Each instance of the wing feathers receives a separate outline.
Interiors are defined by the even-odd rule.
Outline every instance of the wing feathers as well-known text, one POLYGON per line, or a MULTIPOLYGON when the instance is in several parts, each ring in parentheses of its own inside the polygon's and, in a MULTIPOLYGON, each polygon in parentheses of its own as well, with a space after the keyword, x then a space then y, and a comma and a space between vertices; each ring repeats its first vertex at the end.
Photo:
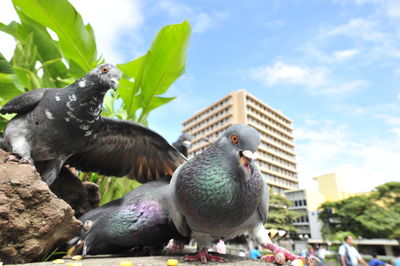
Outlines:
POLYGON ((186 161, 183 155, 173 148, 165 139, 155 132, 137 123, 106 118, 102 118, 103 125, 93 140, 85 150, 72 156, 66 163, 83 171, 91 171, 106 175, 117 176, 127 176, 132 179, 136 179, 143 183, 151 180, 155 180, 166 175, 172 175, 173 171, 181 164, 186 161))
POLYGON ((2 114, 11 113, 16 113, 20 114, 25 113, 32 110, 38 103, 42 98, 46 91, 51 90, 47 88, 43 88, 39 89, 33 90, 17 96, 12 99, 8 102, 0 109, 0 113, 2 114))

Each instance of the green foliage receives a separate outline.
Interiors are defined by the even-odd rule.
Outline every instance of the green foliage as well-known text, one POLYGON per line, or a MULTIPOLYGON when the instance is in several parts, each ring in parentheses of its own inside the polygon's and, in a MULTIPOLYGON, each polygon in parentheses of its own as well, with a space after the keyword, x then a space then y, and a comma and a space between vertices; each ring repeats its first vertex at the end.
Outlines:
POLYGON ((81 173, 79 178, 83 181, 87 181, 95 183, 99 185, 99 194, 101 195, 100 200, 100 206, 108 202, 121 197, 141 185, 140 183, 135 180, 132 180, 125 177, 121 178, 109 177, 100 175, 96 173, 81 173))
POLYGON ((325 238, 330 238, 335 234, 342 231, 352 232, 354 234, 366 238, 400 238, 399 230, 400 226, 400 214, 397 210, 399 203, 394 202, 400 195, 398 188, 400 183, 392 182, 383 185, 376 188, 375 192, 368 195, 355 196, 350 198, 335 202, 326 202, 321 205, 319 217, 323 223, 323 233, 325 238))
POLYGON ((24 15, 49 28, 55 32, 59 39, 59 46, 67 59, 72 60, 76 63, 75 73, 79 75, 83 75, 94 67, 98 62, 96 61, 97 57, 95 37, 92 29, 90 25, 84 25, 84 24, 80 15, 71 4, 67 1, 42 0, 38 1, 13 0, 14 5, 21 10, 24 15))
MULTIPOLYGON (((16 41, 16 47, 12 59, 8 62, 0 52, 0 106, 4 105, 7 101, 16 96, 27 91, 43 87, 53 88, 66 86, 82 76, 97 65, 104 61, 97 55, 95 35, 90 24, 84 24, 81 16, 67 0, 37 0, 33 1, 17 0, 12 0, 21 22, 14 21, 7 25, 0 22, 0 30, 14 37, 16 41), (50 29, 58 36, 55 40, 49 33, 50 29)), ((191 32, 190 24, 186 21, 180 24, 170 25, 161 29, 154 40, 149 50, 145 55, 124 64, 117 65, 123 74, 117 93, 113 92, 106 93, 102 115, 119 119, 130 119, 147 125, 147 119, 151 111, 169 102, 175 98, 161 97, 179 76, 183 74, 185 69, 186 52, 191 32)), ((139 185, 137 182, 125 178, 119 179, 81 173, 83 179, 91 178, 100 185, 102 203, 122 196, 139 185)), ((14 115, 0 115, 0 133, 4 128, 6 124, 14 115)))
POLYGON ((395 212, 400 213, 400 182, 389 182, 375 188, 372 193, 371 195, 374 200, 377 201, 378 204, 395 212))
POLYGON ((300 213, 289 209, 288 207, 290 207, 293 205, 291 201, 287 199, 284 195, 276 193, 270 190, 269 208, 267 224, 266 222, 265 227, 271 229, 284 230, 288 232, 295 233, 297 228, 293 225, 293 221, 300 217, 301 215, 300 213))
POLYGON ((178 77, 184 73, 186 57, 186 51, 191 31, 189 23, 185 21, 181 24, 167 26, 160 30, 153 42, 150 49, 147 54, 137 59, 125 64, 117 65, 128 76, 123 79, 119 90, 128 114, 128 119, 136 120, 136 112, 141 108, 141 112, 138 116, 137 121, 141 123, 146 123, 148 115, 152 110, 173 100, 175 98, 167 98, 158 96, 168 91, 167 90, 178 77), (128 78, 134 78, 135 82, 131 83, 128 78), (133 89, 128 85, 133 85, 133 89))

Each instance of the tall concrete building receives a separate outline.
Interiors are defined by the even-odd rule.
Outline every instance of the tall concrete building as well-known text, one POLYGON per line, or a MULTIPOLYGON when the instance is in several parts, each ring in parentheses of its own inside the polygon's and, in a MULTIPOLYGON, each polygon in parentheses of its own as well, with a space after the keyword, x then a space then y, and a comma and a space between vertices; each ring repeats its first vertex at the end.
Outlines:
POLYGON ((216 140, 219 135, 231 125, 239 123, 250 125, 258 130, 261 136, 261 143, 257 152, 258 164, 261 171, 266 178, 268 183, 276 192, 280 193, 287 190, 298 189, 298 182, 293 137, 292 120, 242 89, 238 91, 234 91, 213 104, 196 113, 196 114, 182 123, 184 127, 183 132, 187 133, 193 136, 192 146, 189 151, 189 158, 200 153, 212 142, 216 140))

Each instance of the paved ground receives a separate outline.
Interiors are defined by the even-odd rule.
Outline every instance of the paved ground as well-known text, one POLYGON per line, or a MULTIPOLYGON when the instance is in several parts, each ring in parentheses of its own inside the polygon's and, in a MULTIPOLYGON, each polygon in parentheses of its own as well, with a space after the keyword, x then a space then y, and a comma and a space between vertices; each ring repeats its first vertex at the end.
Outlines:
MULTIPOLYGON (((199 262, 193 262, 189 263, 185 262, 182 262, 182 256, 162 256, 140 257, 121 257, 99 256, 89 256, 84 259, 80 261, 65 260, 65 264, 57 264, 60 265, 65 265, 68 263, 76 262, 80 263, 84 266, 119 266, 121 261, 131 261, 133 266, 167 266, 167 259, 176 259, 179 261, 178 266, 185 266, 204 265, 199 262)), ((224 255, 228 262, 226 263, 221 263, 211 262, 206 265, 215 265, 226 266, 230 265, 241 266, 252 266, 256 265, 261 266, 275 266, 275 264, 271 264, 264 262, 251 260, 249 259, 231 255, 224 255)), ((58 265, 51 262, 43 262, 39 263, 19 264, 21 265, 32 266, 51 266, 58 265)))

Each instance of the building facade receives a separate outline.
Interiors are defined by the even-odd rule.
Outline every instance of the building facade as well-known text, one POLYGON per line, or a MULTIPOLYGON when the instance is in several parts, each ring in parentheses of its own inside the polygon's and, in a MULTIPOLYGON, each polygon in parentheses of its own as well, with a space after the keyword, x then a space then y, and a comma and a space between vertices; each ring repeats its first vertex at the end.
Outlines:
POLYGON ((318 209, 319 205, 325 201, 323 194, 318 191, 314 191, 305 189, 297 189, 299 190, 285 191, 284 194, 294 205, 288 208, 300 213, 302 216, 292 223, 297 229, 297 233, 291 237, 294 239, 322 239, 321 230, 322 226, 322 222, 318 218, 318 209))
POLYGON ((250 125, 258 130, 261 136, 261 143, 257 152, 257 157, 258 165, 261 171, 266 178, 269 185, 273 188, 275 192, 282 193, 283 191, 297 189, 298 183, 295 152, 294 150, 292 122, 290 119, 244 90, 234 91, 213 104, 196 113, 196 114, 182 123, 184 127, 183 132, 190 134, 193 138, 192 145, 189 151, 189 158, 200 153, 220 136, 220 134, 230 126, 238 123, 250 125))
POLYGON ((334 173, 323 175, 314 178, 318 183, 318 190, 300 189, 289 191, 285 191, 284 194, 293 204, 289 209, 299 212, 302 216, 292 223, 297 228, 297 233, 292 235, 292 237, 295 241, 295 249, 300 250, 305 249, 308 244, 313 243, 323 243, 321 231, 323 223, 318 218, 319 213, 318 209, 321 204, 326 201, 338 201, 350 197, 351 193, 345 191, 344 188, 341 176, 334 173))

